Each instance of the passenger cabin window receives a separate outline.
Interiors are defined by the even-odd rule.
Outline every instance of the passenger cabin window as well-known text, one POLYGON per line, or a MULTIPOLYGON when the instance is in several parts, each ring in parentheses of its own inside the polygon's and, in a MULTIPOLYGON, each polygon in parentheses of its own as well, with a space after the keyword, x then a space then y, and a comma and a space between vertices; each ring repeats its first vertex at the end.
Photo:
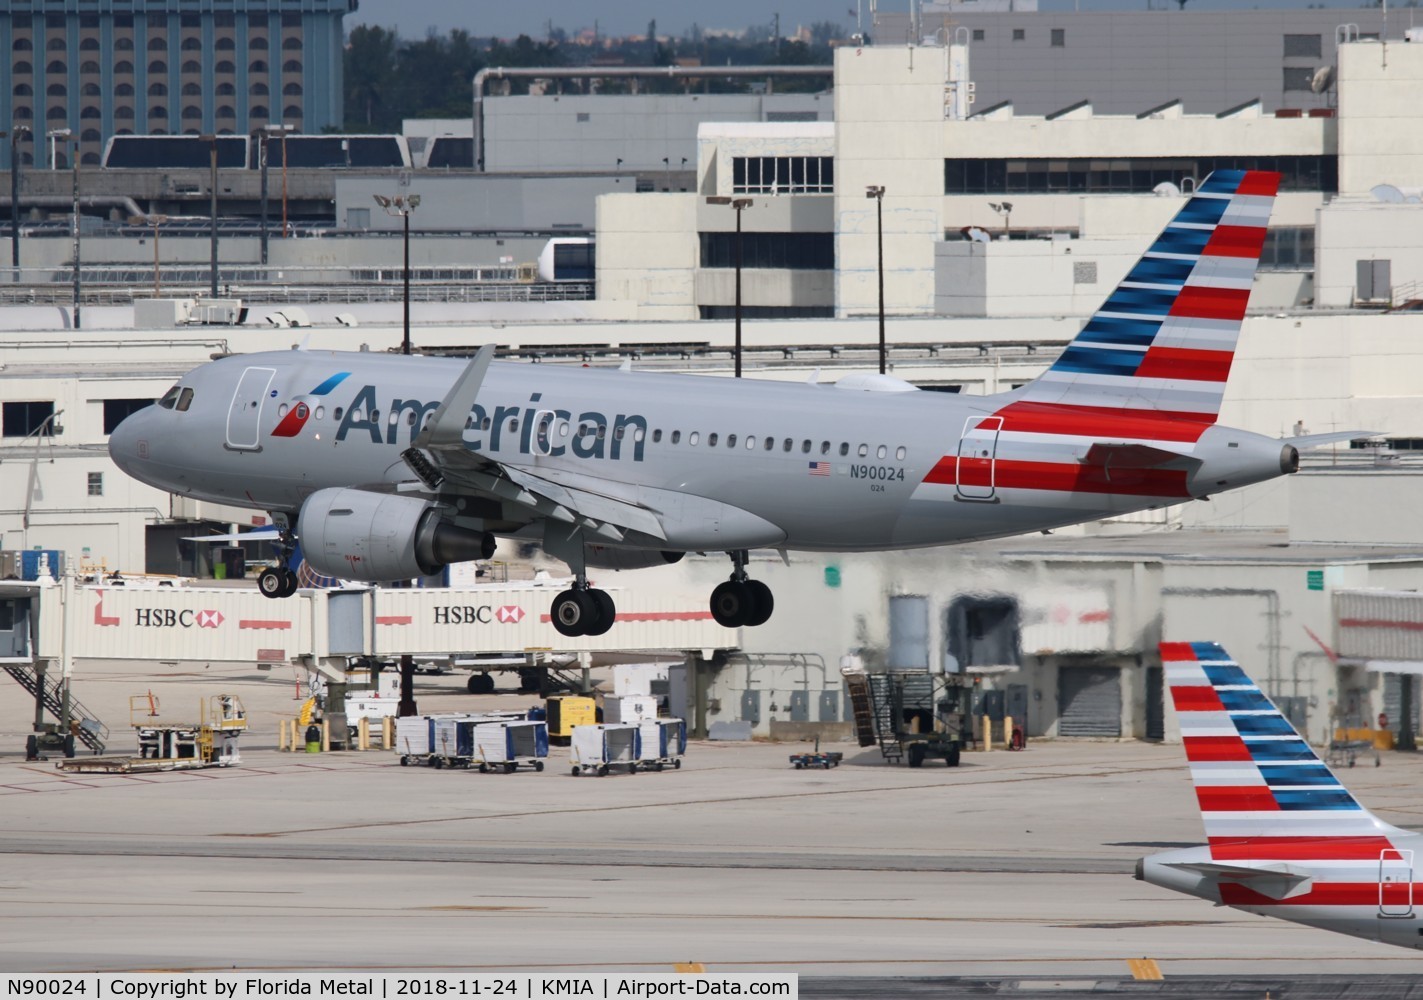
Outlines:
POLYGON ((690 432, 688 440, 690 446, 697 446, 699 439, 699 432, 690 432))
POLYGON ((849 444, 846 442, 841 442, 839 450, 839 454, 843 457, 848 455, 849 451, 849 444))
POLYGON ((905 446, 899 446, 896 451, 896 460, 905 460, 907 452, 905 446))
POLYGON ((194 397, 194 391, 191 387, 186 387, 181 390, 176 406, 177 411, 181 412, 185 412, 189 409, 194 397))
POLYGON ((671 443, 675 445, 679 443, 681 435, 679 430, 674 430, 671 434, 671 443))
POLYGON ((718 433, 713 432, 708 434, 708 447, 715 447, 718 442, 718 433))
POLYGON ((736 445, 737 435, 733 434, 729 434, 727 438, 727 448, 734 448, 736 445))

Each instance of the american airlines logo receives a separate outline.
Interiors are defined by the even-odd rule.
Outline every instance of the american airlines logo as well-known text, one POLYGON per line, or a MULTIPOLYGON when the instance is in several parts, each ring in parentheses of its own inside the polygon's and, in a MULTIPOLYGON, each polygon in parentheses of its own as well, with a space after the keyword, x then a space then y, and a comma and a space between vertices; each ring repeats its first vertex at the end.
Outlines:
MULTIPOLYGON (((282 419, 272 431, 273 437, 295 437, 300 432, 311 415, 311 407, 307 402, 298 400, 291 408, 286 411, 282 419)), ((329 377, 313 389, 310 396, 325 396, 349 376, 350 372, 339 372, 329 377)), ((271 394, 276 396, 276 389, 271 394)))

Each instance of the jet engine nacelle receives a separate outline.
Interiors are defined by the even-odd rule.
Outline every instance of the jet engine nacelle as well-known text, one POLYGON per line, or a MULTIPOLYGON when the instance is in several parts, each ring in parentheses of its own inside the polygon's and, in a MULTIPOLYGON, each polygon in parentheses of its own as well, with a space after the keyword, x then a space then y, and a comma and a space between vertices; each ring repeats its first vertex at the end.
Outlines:
POLYGON ((634 548, 613 547, 600 545, 587 545, 585 551, 586 564, 591 567, 616 570, 648 568, 676 563, 682 559, 685 553, 674 551, 634 548))
POLYGON ((435 574, 450 563, 491 557, 496 543, 492 535, 456 525, 443 519, 438 504, 417 498, 345 488, 328 488, 315 493, 303 504, 296 527, 306 561, 320 574, 369 582, 393 581, 435 574))

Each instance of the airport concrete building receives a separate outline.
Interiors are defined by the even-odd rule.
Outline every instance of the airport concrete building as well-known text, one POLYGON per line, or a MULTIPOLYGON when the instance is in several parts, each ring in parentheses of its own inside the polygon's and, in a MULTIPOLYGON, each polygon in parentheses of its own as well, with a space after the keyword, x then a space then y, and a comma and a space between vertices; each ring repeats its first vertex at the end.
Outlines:
MULTIPOLYGON (((37 4, 8 0, 0 4, 0 45, 10 56, 0 67, 0 120, 29 128, 33 144, 17 147, 24 166, 70 166, 76 140, 82 165, 98 165, 107 140, 115 135, 246 134, 269 124, 289 124, 304 132, 317 133, 342 122, 343 16, 355 9, 354 0, 308 0, 302 4, 233 2, 221 0, 178 4, 169 0, 145 0, 123 5, 75 2, 37 4), (68 129, 67 139, 56 144, 53 163, 45 139, 50 132, 68 129)), ((0 149, 0 162, 8 163, 10 144, 0 149)))

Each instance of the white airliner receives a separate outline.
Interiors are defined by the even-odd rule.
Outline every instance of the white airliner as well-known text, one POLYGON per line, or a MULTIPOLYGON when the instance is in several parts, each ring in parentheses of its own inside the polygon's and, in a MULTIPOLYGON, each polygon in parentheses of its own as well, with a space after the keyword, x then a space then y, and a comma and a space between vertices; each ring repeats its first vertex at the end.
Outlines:
POLYGON ((1242 910, 1409 948, 1423 947, 1423 918, 1414 906, 1423 887, 1414 884, 1414 853, 1423 847, 1423 835, 1386 824, 1360 805, 1236 662, 1217 643, 1161 643, 1162 657, 1208 839, 1208 846, 1158 853, 1138 861, 1137 879, 1242 910))
MULTIPOLYGON (((734 572, 711 593, 711 614, 726 627, 762 624, 773 611, 770 588, 746 575, 749 548, 849 551, 920 547, 1041 530, 1201 498, 1296 471, 1299 447, 1348 435, 1282 440, 1217 425, 1216 420, 1278 182, 1274 172, 1218 171, 1203 183, 1047 372, 1019 390, 980 398, 925 392, 885 375, 851 376, 832 386, 494 362, 490 345, 471 360, 307 351, 228 356, 190 371, 158 403, 125 419, 110 437, 110 455, 131 476, 174 493, 270 512, 289 552, 298 539, 313 570, 329 577, 378 582, 432 574, 451 562, 490 555, 496 534, 530 538, 570 565, 576 584, 552 601, 551 620, 565 635, 600 634, 614 625, 616 611, 607 593, 587 586, 587 565, 639 566, 675 561, 688 551, 729 553, 734 572)), ((288 570, 268 570, 258 582, 269 597, 290 595, 298 584, 288 570)))

